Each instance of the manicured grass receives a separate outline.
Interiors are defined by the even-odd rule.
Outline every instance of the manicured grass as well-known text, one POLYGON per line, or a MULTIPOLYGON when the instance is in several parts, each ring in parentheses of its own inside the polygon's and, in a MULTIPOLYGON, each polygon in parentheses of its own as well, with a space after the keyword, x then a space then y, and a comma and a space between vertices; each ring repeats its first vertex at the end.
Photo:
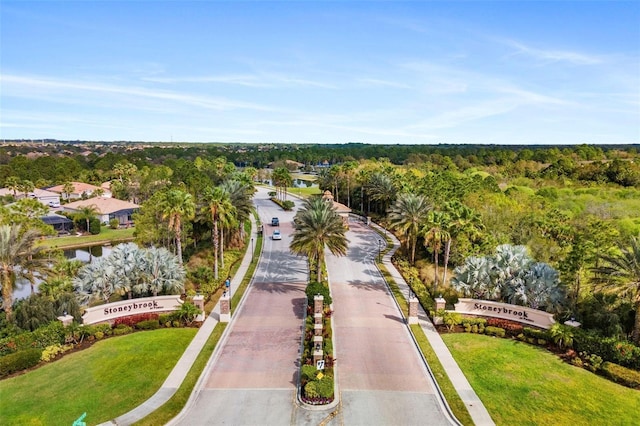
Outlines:
POLYGON ((154 394, 164 381, 198 330, 191 328, 176 328, 141 332, 105 339, 82 351, 65 356, 61 359, 20 376, 0 381, 0 411, 3 424, 54 425, 71 425, 82 413, 87 412, 85 420, 88 424, 95 424, 112 419, 131 410, 154 394))
POLYGON ((136 228, 118 229, 114 230, 107 227, 102 227, 100 234, 94 235, 90 235, 58 237, 49 238, 42 240, 39 244, 45 247, 53 249, 60 248, 75 247, 100 244, 102 243, 106 244, 108 243, 133 240, 133 234, 136 228))
POLYGON ((190 395, 215 348, 219 340, 227 325, 226 323, 218 323, 189 371, 180 387, 172 397, 161 407, 143 419, 135 423, 135 425, 147 425, 152 426, 165 424, 171 419, 177 416, 189 399, 190 395))
POLYGON ((474 389, 485 405, 497 425, 640 425, 640 391, 623 387, 587 371, 562 362, 557 356, 541 348, 534 347, 514 340, 495 338, 483 335, 460 333, 441 335, 474 389))

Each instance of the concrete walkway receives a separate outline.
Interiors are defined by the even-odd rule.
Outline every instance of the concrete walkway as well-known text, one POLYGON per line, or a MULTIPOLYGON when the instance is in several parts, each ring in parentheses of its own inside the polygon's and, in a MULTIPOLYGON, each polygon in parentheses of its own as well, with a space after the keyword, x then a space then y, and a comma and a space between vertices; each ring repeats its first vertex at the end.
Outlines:
MULTIPOLYGON (((189 345, 165 381, 157 392, 142 404, 130 411, 110 421, 101 424, 103 425, 130 425, 144 418, 163 405, 173 396, 181 385, 196 359, 219 321, 220 311, 220 303, 217 303, 211 313, 206 319, 189 345)), ((230 291, 232 296, 243 280, 252 261, 252 255, 251 248, 248 248, 238 269, 231 281, 230 291)), ((255 235, 257 229, 255 218, 251 214, 251 235, 255 235)))
MULTIPOLYGON (((482 402, 474 391, 456 362, 422 306, 418 303, 418 311, 419 323, 435 353, 439 359, 445 371, 469 412, 476 426, 494 425, 494 423, 482 402)), ((391 259, 396 250, 400 247, 400 243, 396 237, 379 226, 372 222, 371 227, 378 230, 381 235, 385 235, 387 239, 392 241, 394 247, 386 252, 383 257, 383 263, 394 281, 404 295, 409 295, 409 287, 400 273, 391 262, 391 259)))

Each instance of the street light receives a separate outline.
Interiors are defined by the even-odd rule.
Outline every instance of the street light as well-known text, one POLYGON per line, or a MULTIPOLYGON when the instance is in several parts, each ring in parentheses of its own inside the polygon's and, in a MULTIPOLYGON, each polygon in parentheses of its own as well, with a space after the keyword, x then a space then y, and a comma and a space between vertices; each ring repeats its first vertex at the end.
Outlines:
POLYGON ((381 254, 382 240, 378 240, 378 246, 379 252, 378 257, 380 263, 381 261, 381 254))
POLYGON ((251 238, 251 245, 252 259, 252 263, 254 260, 254 240, 255 239, 251 238))

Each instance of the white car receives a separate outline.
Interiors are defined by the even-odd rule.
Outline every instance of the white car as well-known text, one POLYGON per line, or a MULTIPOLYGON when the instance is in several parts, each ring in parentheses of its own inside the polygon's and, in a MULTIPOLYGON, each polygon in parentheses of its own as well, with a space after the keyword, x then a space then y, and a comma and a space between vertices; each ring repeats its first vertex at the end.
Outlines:
POLYGON ((282 236, 279 230, 280 229, 277 229, 273 231, 272 238, 274 240, 281 240, 282 238, 282 236))
POLYGON ((50 201, 48 204, 49 207, 54 208, 58 208, 60 207, 60 203, 56 201, 50 201))

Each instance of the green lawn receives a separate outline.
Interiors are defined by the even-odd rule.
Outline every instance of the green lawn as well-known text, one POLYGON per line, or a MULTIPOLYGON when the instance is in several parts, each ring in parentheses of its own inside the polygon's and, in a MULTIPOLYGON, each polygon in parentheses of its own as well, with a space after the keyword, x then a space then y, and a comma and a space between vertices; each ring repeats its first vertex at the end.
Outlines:
POLYGON ((77 236, 77 235, 62 237, 54 237, 43 240, 40 244, 45 247, 54 249, 59 248, 74 247, 107 243, 132 240, 135 228, 118 229, 114 230, 107 227, 102 227, 100 234, 94 235, 87 235, 77 236))
POLYGON ((86 424, 95 424, 112 419, 131 410, 154 394, 164 381, 196 333, 196 328, 179 328, 139 332, 123 336, 109 338, 95 344, 90 348, 65 356, 59 360, 23 375, 0 381, 0 416, 2 424, 45 425, 70 425, 83 413, 87 411, 86 424))
POLYGON ((485 405, 497 425, 640 425, 640 391, 622 387, 585 370, 564 363, 555 355, 541 348, 537 348, 514 340, 495 338, 483 335, 461 333, 441 335, 476 392, 485 405))

